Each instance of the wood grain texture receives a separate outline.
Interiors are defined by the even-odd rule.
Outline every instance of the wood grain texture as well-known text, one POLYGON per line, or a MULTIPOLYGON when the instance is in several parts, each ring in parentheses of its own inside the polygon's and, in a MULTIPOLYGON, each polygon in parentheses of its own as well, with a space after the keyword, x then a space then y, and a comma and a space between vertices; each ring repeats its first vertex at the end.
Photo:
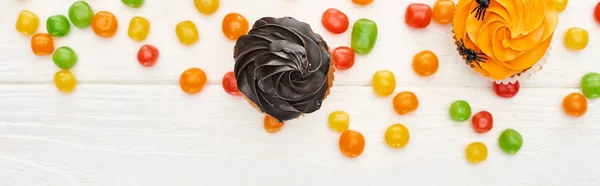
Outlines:
POLYGON ((562 111, 560 102, 567 93, 579 92, 579 78, 586 72, 600 70, 598 49, 600 41, 595 35, 600 29, 591 16, 596 0, 572 0, 566 11, 560 14, 560 22, 553 42, 550 61, 539 74, 522 84, 521 94, 512 99, 502 99, 495 96, 489 82, 478 76, 457 60, 449 26, 440 26, 433 23, 425 30, 408 29, 404 24, 404 9, 409 3, 418 2, 433 4, 434 0, 377 0, 370 6, 358 7, 345 0, 221 0, 221 8, 213 16, 202 16, 193 8, 191 0, 147 1, 142 9, 130 9, 117 0, 88 0, 95 11, 106 10, 113 12, 119 19, 120 29, 113 39, 100 39, 89 29, 74 29, 66 38, 55 39, 57 46, 70 45, 78 54, 81 61, 72 69, 80 84, 72 94, 60 94, 50 82, 57 69, 48 57, 35 57, 29 49, 29 38, 20 35, 12 28, 20 10, 27 9, 37 13, 42 20, 38 31, 45 31, 45 17, 56 14, 66 14, 73 0, 2 0, 0 10, 5 16, 0 17, 0 119, 0 186, 130 186, 265 185, 269 186, 334 185, 362 186, 377 185, 562 185, 600 186, 600 126, 600 105, 597 100, 589 100, 589 112, 582 118, 567 117, 562 111), (359 56, 354 67, 347 71, 337 71, 335 85, 321 110, 300 119, 288 122, 281 132, 269 135, 262 127, 262 115, 249 106, 243 99, 225 94, 220 85, 222 76, 233 68, 232 49, 234 43, 221 35, 221 17, 230 12, 240 12, 251 22, 263 16, 293 16, 311 24, 315 32, 322 34, 332 48, 350 44, 350 31, 340 35, 328 34, 320 24, 320 14, 331 6, 346 12, 352 21, 362 18, 370 18, 379 24, 379 39, 372 53, 367 56, 359 56), (399 83, 396 91, 414 91, 422 102, 417 112, 400 117, 392 110, 391 97, 377 98, 369 87, 372 74, 381 69, 393 70, 399 83), (348 111, 351 117, 350 128, 362 132, 366 138, 366 150, 358 159, 348 159, 339 153, 337 145, 339 134, 329 130, 326 123, 327 115, 337 109, 348 111), (448 118, 448 105, 458 99, 469 100, 474 112, 488 109, 495 117, 495 128, 484 135, 473 133, 469 122, 455 123, 448 118), (180 73, 191 67, 201 67, 208 73, 209 85, 198 95, 185 95, 176 84, 180 73), (430 78, 418 78, 409 65, 413 54, 426 49, 437 52, 441 63, 439 72, 430 78), (591 34, 589 48, 580 52, 566 51, 562 45, 562 36, 568 27, 583 27, 591 34), (411 133, 411 140, 404 150, 389 149, 383 141, 383 133, 388 126, 396 123, 406 124, 411 133), (522 150, 515 156, 504 155, 497 145, 497 137, 505 128, 513 128, 521 132, 525 141, 522 150), (190 47, 180 46, 173 29, 182 20, 193 20, 200 30, 200 42, 190 47), (134 42, 127 37, 126 31, 130 18, 137 15, 150 19, 152 30, 146 42, 134 42), (135 59, 136 51, 145 43, 155 44, 161 51, 161 59, 154 68, 142 68, 135 59), (472 166, 464 158, 464 148, 473 141, 484 141, 490 152, 486 162, 472 166))

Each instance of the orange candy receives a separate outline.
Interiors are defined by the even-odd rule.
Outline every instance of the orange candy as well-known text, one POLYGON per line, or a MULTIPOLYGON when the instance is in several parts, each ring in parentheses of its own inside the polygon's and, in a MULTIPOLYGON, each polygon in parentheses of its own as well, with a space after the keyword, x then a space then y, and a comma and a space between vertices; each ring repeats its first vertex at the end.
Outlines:
POLYGON ((403 115, 411 112, 417 109, 419 105, 419 102, 417 97, 414 93, 406 91, 405 92, 401 92, 396 95, 393 100, 393 105, 394 109, 398 114, 403 115))
POLYGON ((563 99, 562 106, 565 112, 569 115, 578 117, 583 116, 586 112, 588 107, 587 105, 587 101, 585 96, 579 93, 572 93, 568 95, 563 99))
POLYGON ((358 5, 364 5, 362 6, 370 4, 374 1, 372 0, 352 0, 352 2, 358 5))
POLYGON ((247 33, 249 29, 249 24, 245 17, 240 14, 236 13, 228 13, 224 18, 222 24, 222 29, 223 33, 227 38, 232 40, 236 40, 241 36, 247 33))
POLYGON ((185 92, 189 94, 195 94, 200 92, 203 88, 207 81, 207 77, 206 73, 202 70, 198 68, 190 68, 182 73, 182 74, 179 81, 181 89, 185 92))
POLYGON ((359 132, 351 130, 345 130, 341 135, 339 139, 339 147, 341 152, 346 156, 350 158, 354 158, 360 156, 364 150, 365 146, 365 140, 362 134, 359 132))
POLYGON ((116 18, 112 13, 105 11, 100 11, 93 17, 92 22, 92 28, 96 35, 100 36, 101 37, 111 37, 115 35, 117 31, 118 26, 118 22, 116 18))
POLYGON ((274 118, 270 116, 266 115, 264 118, 264 126, 265 130, 269 133, 275 133, 279 131, 280 131, 284 124, 281 122, 279 122, 274 118))
POLYGON ((432 75, 437 72, 439 65, 439 61, 437 57, 433 52, 427 50, 418 53, 413 57, 413 61, 412 62, 413 68, 416 73, 421 76, 428 76, 432 75))
POLYGON ((432 19, 436 22, 440 24, 449 24, 453 22, 456 7, 455 3, 451 0, 439 0, 434 4, 433 9, 432 19))
POLYGON ((39 56, 52 54, 54 51, 54 46, 53 39, 49 34, 43 33, 38 33, 34 35, 33 35, 31 39, 31 48, 34 54, 39 56))

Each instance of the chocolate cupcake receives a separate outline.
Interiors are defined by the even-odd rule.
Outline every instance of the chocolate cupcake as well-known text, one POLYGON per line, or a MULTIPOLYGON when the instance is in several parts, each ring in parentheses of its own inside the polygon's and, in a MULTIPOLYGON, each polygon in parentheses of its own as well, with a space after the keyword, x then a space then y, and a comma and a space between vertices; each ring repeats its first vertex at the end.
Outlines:
POLYGON ((297 118, 304 114, 315 112, 320 108, 332 85, 333 77, 333 69, 329 49, 326 43, 319 35, 314 33, 308 24, 289 17, 280 18, 264 17, 255 22, 249 33, 239 38, 234 48, 234 55, 235 63, 234 72, 238 87, 249 103, 261 112, 271 116, 280 122, 297 118))

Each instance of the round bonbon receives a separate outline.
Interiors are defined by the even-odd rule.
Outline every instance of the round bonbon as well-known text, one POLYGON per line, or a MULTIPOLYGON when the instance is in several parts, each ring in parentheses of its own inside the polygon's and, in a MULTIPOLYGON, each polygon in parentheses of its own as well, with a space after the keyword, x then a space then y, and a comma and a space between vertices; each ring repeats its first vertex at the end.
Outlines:
POLYGON ((505 153, 510 154, 516 154, 521 148, 523 144, 523 139, 520 133, 517 131, 513 129, 505 129, 501 134, 498 141, 500 147, 505 153))
POLYGON ((355 61, 355 54, 354 52, 351 48, 343 46, 341 47, 336 48, 331 52, 332 56, 332 61, 334 64, 334 68, 342 70, 346 70, 350 68, 354 65, 355 61))
POLYGON ((143 45, 139 50, 137 54, 137 58, 139 63, 143 66, 146 67, 150 67, 155 65, 158 59, 159 55, 159 50, 155 47, 152 45, 143 45))
POLYGON ((83 1, 75 1, 77 2, 73 3, 69 9, 69 15, 68 13, 69 18, 75 27, 82 29, 82 28, 86 28, 90 26, 94 15, 93 9, 91 7, 87 2, 83 1))
POLYGON ((424 51, 422 51, 413 56, 412 62, 413 70, 420 76, 430 76, 436 73, 439 67, 439 61, 437 56, 432 52, 428 50, 424 51))
POLYGON ((455 121, 460 122, 468 120, 471 116, 471 108, 468 102, 467 102, 463 100, 458 100, 451 104, 450 109, 450 115, 451 119, 455 121))
POLYGON ((334 111, 329 114, 328 121, 329 127, 334 131, 338 132, 342 132, 346 130, 348 130, 349 126, 350 120, 349 114, 347 112, 338 110, 339 111, 334 111))
POLYGON ((224 91, 231 95, 242 95, 242 94, 238 88, 236 79, 233 71, 230 71, 225 74, 222 80, 222 84, 224 91))
POLYGON ((46 22, 46 27, 49 34, 54 37, 62 37, 67 35, 70 31, 70 23, 68 19, 63 15, 55 15, 49 17, 46 22))
POLYGON ((69 93, 67 92, 72 92, 76 86, 77 82, 77 81, 75 77, 70 71, 66 70, 61 70, 54 74, 54 82, 57 89, 62 92, 69 93))
POLYGON ((329 31, 336 34, 340 34, 344 32, 348 29, 349 25, 349 20, 347 16, 341 11, 337 9, 333 8, 330 8, 325 11, 322 15, 321 24, 329 31))
POLYGON ((562 106, 565 113, 572 116, 579 117, 584 115, 587 111, 588 107, 587 100, 585 96, 579 93, 571 93, 564 98, 562 102, 562 106))
POLYGON ((37 31, 39 24, 39 20, 38 16, 34 13, 32 12, 27 10, 23 10, 19 15, 16 22, 15 26, 17 31, 20 33, 28 36, 33 34, 37 31))
POLYGON ((52 59, 56 66, 62 69, 68 70, 69 69, 73 67, 77 62, 78 58, 75 52, 69 47, 63 46, 64 47, 60 47, 55 51, 52 59))
POLYGON ((192 94, 196 94, 200 92, 204 87, 207 81, 207 76, 205 72, 201 69, 199 68, 190 68, 182 73, 182 74, 179 81, 180 87, 185 93, 192 94))
POLYGON ((386 70, 380 70, 382 71, 378 71, 373 75, 372 80, 372 87, 376 95, 381 96, 387 96, 391 95, 394 91, 396 86, 396 82, 394 74, 390 71, 386 70))
POLYGON ((386 143, 389 147, 396 148, 404 148, 408 143, 410 139, 410 136, 409 131, 404 125, 400 124, 395 124, 390 126, 389 126, 385 132, 384 137, 384 139, 386 143))
POLYGON ((408 91, 404 91, 397 94, 393 99, 393 107, 396 112, 400 115, 404 115, 412 112, 416 110, 419 106, 419 101, 416 95, 412 92, 408 91))
POLYGON ((346 130, 340 135, 339 142, 339 147, 342 154, 350 158, 355 158, 361 155, 363 152, 365 148, 365 139, 363 135, 359 132, 351 130, 346 130))
POLYGON ((480 111, 473 116, 472 121, 472 126, 475 132, 480 133, 485 133, 489 131, 493 128, 493 118, 492 114, 487 111, 480 111))
POLYGON ((466 149, 465 151, 466 159, 471 163, 475 164, 480 163, 486 160, 488 155, 488 150, 485 144, 480 142, 474 142, 470 144, 469 144, 466 149))

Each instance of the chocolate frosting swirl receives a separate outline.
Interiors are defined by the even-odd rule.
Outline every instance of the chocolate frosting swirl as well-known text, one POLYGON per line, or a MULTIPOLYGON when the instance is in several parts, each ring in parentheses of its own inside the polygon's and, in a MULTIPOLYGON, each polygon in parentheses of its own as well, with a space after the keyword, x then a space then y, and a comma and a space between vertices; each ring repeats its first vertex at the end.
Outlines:
POLYGON ((237 40, 234 50, 235 67, 234 72, 239 90, 263 112, 273 117, 281 122, 296 118, 305 113, 311 113, 319 109, 328 90, 328 76, 331 55, 328 50, 326 42, 318 35, 314 33, 309 25, 290 17, 279 18, 265 17, 256 21, 247 35, 242 36, 237 40))

